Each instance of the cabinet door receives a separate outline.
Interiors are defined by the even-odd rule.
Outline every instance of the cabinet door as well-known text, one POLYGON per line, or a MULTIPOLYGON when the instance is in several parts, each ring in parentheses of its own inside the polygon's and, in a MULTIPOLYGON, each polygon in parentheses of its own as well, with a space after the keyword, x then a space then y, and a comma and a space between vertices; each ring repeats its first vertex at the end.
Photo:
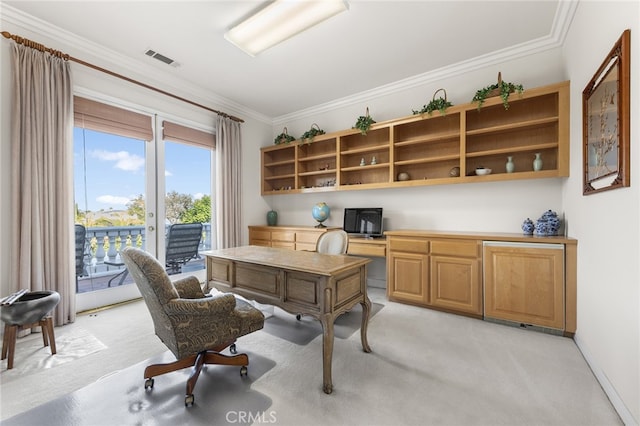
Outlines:
POLYGON ((564 329, 564 251, 562 245, 533 244, 527 245, 485 245, 484 254, 485 316, 500 319, 558 329, 564 329))
POLYGON ((423 305, 429 303, 428 280, 428 256, 424 254, 400 252, 391 252, 388 261, 389 269, 388 273, 389 275, 387 292, 390 300, 402 301, 421 304, 423 305))
POLYGON ((432 306, 478 315, 482 315, 480 278, 479 271, 479 260, 470 258, 461 258, 431 255, 431 280, 430 285, 432 306))

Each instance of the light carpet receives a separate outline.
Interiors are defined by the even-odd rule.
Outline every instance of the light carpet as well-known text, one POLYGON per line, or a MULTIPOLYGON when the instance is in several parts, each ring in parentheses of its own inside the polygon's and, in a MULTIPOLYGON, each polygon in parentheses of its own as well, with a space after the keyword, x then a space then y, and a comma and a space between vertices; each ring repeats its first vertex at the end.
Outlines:
POLYGON ((72 330, 68 330, 63 327, 54 328, 56 348, 57 352, 54 356, 51 352, 51 346, 44 347, 41 329, 17 340, 14 358, 14 365, 12 369, 7 369, 8 359, 2 360, 0 378, 4 385, 27 375, 32 374, 44 368, 53 368, 97 352, 107 347, 84 328, 77 327, 72 330))
POLYGON ((238 349, 247 353, 250 359, 248 378, 241 378, 238 367, 210 366, 202 373, 195 390, 195 406, 184 408, 184 389, 189 370, 156 377, 153 391, 144 391, 143 369, 148 363, 172 361, 171 353, 167 352, 113 374, 79 390, 3 421, 3 425, 107 425, 122 424, 155 425, 178 424, 184 425, 257 424, 300 425, 619 425, 621 421, 571 339, 384 301, 384 308, 378 303, 369 326, 368 340, 374 352, 363 353, 358 329, 360 312, 355 311, 339 319, 354 322, 335 340, 333 358, 333 394, 322 393, 322 337, 317 332, 317 321, 303 317, 302 321, 277 309, 264 329, 238 340, 238 349), (299 345, 311 334, 315 335, 307 344, 299 345))

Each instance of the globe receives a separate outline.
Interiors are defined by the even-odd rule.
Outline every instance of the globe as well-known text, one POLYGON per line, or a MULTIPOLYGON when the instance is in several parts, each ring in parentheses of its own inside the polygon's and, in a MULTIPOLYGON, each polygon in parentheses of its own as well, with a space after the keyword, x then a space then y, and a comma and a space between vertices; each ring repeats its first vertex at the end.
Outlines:
POLYGON ((323 228, 326 226, 322 224, 330 215, 330 209, 328 205, 324 202, 320 202, 313 206, 312 215, 315 220, 319 222, 316 226, 318 228, 323 228))

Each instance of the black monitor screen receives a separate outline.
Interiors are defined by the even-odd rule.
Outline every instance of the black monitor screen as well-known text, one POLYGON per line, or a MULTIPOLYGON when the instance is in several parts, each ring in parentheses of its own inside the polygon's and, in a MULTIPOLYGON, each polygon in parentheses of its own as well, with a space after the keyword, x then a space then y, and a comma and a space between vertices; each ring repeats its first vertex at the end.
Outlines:
POLYGON ((345 208, 343 229, 346 233, 374 237, 383 235, 383 208, 345 208))

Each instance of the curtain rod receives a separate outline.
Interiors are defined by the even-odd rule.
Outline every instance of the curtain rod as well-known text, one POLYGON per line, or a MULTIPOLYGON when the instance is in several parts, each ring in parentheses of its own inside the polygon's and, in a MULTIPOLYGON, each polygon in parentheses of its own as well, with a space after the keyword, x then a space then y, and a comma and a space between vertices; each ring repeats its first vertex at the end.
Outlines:
POLYGON ((6 31, 2 31, 2 35, 6 38, 14 40, 15 42, 50 54, 68 61, 72 61, 93 69, 110 75, 165 95, 220 115, 240 123, 245 122, 242 119, 225 113, 208 107, 178 96, 157 88, 106 69, 100 67, 73 57, 68 54, 62 52, 45 46, 41 44, 10 33, 6 31))

